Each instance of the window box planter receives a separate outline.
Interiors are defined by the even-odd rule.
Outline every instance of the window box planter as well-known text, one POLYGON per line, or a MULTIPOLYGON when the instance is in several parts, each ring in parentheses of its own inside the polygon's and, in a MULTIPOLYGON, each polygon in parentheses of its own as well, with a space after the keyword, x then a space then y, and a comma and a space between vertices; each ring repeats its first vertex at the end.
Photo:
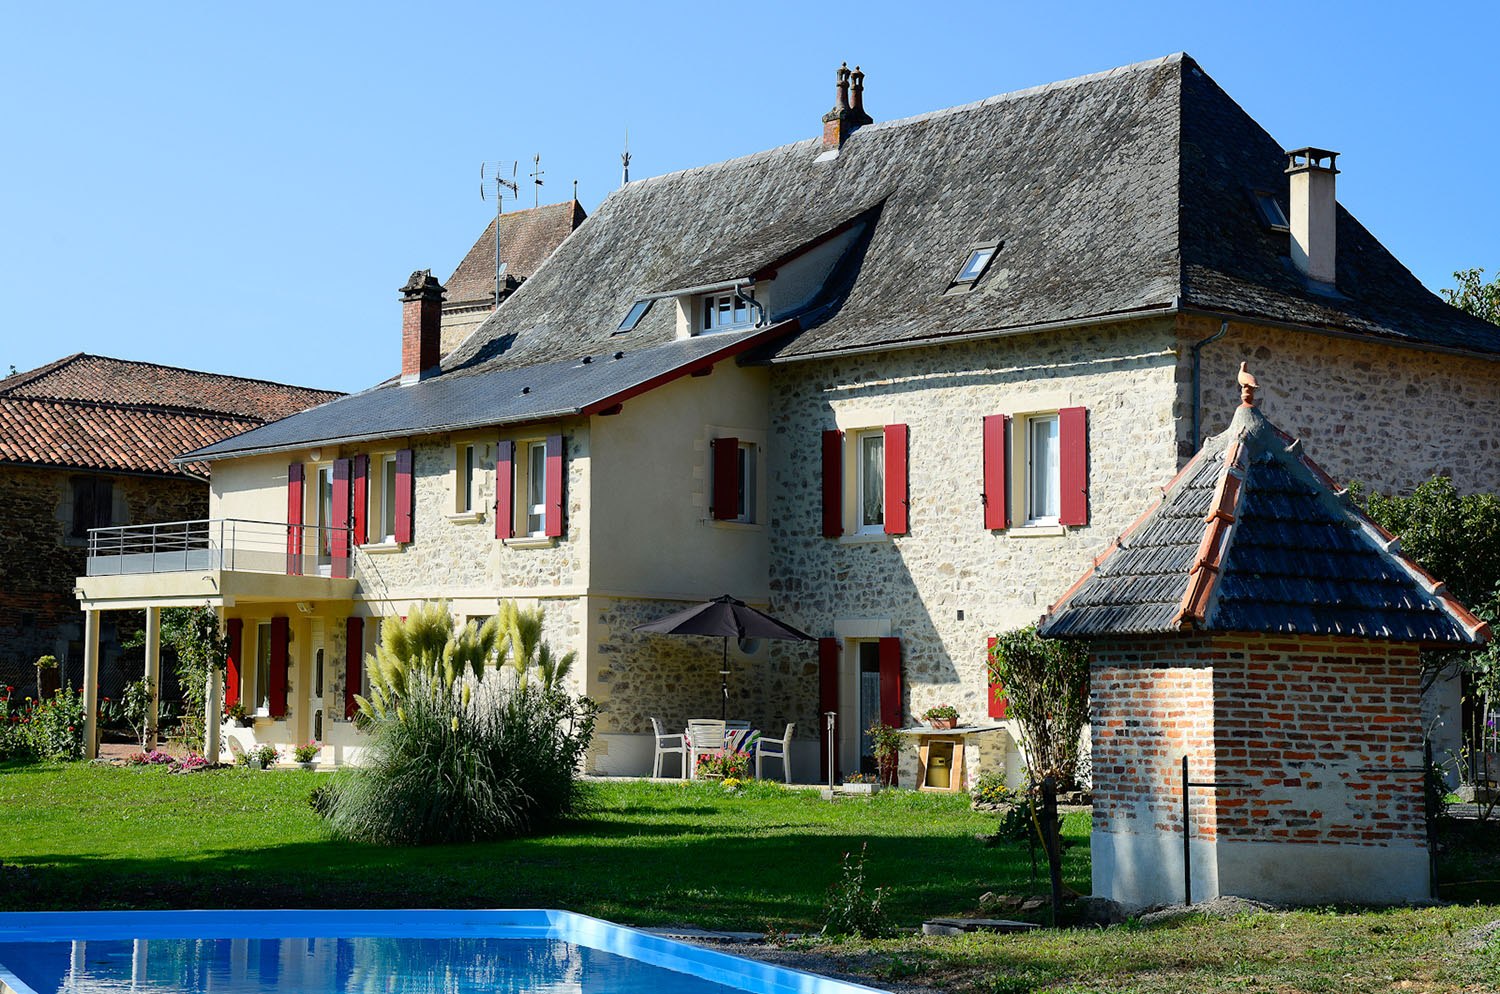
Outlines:
POLYGON ((950 730, 956 728, 958 724, 958 718, 932 718, 928 721, 934 729, 941 730, 950 730))

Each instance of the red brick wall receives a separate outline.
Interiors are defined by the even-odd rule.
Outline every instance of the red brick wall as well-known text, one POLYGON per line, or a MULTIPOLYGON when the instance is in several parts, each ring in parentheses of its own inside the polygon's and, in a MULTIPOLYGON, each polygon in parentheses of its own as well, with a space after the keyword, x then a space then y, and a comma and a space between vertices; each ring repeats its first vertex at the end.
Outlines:
POLYGON ((1214 680, 1218 773, 1226 779, 1248 782, 1248 786, 1221 794, 1217 824, 1222 837, 1264 841, 1382 845, 1394 843, 1426 845, 1421 774, 1360 772, 1369 768, 1419 768, 1423 762, 1418 647, 1360 640, 1259 638, 1222 638, 1215 641, 1214 680))
MULTIPOLYGON (((1181 831, 1181 756, 1188 754, 1192 779, 1210 781, 1215 773, 1213 671, 1208 665, 1209 643, 1204 639, 1186 638, 1118 644, 1096 650, 1091 661, 1092 752, 1095 826, 1098 830, 1140 834, 1181 831)), ((1194 836, 1212 841, 1216 835, 1211 789, 1193 788, 1194 836)))

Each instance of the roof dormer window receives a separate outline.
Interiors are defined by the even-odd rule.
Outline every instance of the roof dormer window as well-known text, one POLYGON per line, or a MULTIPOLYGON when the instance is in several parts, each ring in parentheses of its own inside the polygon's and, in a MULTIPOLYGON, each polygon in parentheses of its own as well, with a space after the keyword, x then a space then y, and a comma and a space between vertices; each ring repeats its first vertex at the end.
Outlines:
POLYGON ((653 302, 652 298, 636 299, 617 329, 617 333, 631 332, 650 309, 653 302))
POLYGON ((753 323, 751 306, 745 297, 735 292, 712 294, 703 296, 701 306, 701 332, 710 333, 751 327, 753 323))
POLYGON ((1000 243, 992 242, 972 247, 963 264, 949 285, 947 292, 963 292, 973 288, 984 274, 1000 247, 1000 243))

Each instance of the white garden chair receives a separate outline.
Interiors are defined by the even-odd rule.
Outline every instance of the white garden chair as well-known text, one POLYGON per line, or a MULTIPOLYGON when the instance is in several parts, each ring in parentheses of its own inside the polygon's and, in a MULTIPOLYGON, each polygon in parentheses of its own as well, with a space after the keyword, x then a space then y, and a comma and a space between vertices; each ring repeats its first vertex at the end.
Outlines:
POLYGON ((795 723, 788 723, 782 739, 768 739, 763 736, 756 741, 755 747, 756 779, 762 779, 762 759, 779 759, 783 767, 784 780, 787 784, 791 783, 789 752, 794 733, 795 723))
POLYGON ((689 774, 685 737, 681 734, 666 734, 659 719, 652 716, 651 721, 653 728, 655 743, 653 769, 653 777, 662 778, 663 757, 676 754, 679 758, 680 778, 686 779, 689 774))
POLYGON ((697 757, 701 754, 722 751, 725 747, 726 722, 718 720, 693 719, 689 721, 686 734, 687 760, 690 777, 696 778, 697 757))

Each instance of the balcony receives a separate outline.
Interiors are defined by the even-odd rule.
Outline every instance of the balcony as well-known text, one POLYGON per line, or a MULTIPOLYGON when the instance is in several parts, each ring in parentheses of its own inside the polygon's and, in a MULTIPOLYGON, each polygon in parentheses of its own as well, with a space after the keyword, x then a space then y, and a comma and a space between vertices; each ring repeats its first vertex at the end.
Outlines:
POLYGON ((78 578, 75 593, 84 607, 106 610, 210 603, 227 606, 239 601, 305 601, 349 600, 355 587, 351 529, 227 518, 91 529, 85 576, 78 578))

